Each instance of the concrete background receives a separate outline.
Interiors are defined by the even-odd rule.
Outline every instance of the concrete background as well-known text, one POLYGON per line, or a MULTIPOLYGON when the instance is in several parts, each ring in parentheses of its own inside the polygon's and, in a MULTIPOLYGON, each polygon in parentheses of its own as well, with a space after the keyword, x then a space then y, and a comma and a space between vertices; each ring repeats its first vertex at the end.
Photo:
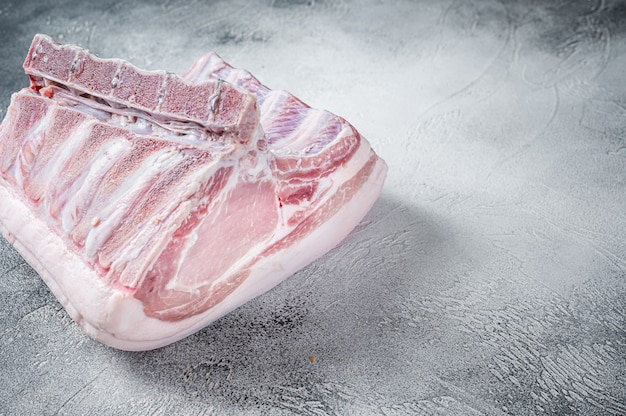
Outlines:
POLYGON ((33 35, 38 32, 88 48, 103 57, 121 57, 141 67, 181 72, 207 51, 214 50, 233 65, 248 69, 271 88, 288 90, 313 106, 330 110, 352 121, 390 166, 383 195, 366 218, 340 247, 277 287, 192 336, 163 349, 142 353, 119 352, 91 340, 73 323, 36 274, 2 238, 0 246, 0 414, 187 415, 435 415, 626 414, 626 1, 391 0, 158 1, 28 1, 0 2, 0 116, 4 117, 11 93, 29 84, 20 67, 33 35))

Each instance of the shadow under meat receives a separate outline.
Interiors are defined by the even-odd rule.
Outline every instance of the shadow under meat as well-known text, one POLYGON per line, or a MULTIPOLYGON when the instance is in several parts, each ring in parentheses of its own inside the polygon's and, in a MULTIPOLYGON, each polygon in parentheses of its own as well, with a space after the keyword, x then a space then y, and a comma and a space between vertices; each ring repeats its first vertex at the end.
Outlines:
MULTIPOLYGON (((392 197, 383 194, 362 222, 339 246, 280 285, 220 319, 194 335, 161 349, 138 353, 121 352, 119 356, 133 374, 183 397, 203 398, 215 405, 224 400, 226 405, 285 407, 286 388, 296 401, 315 401, 336 410, 338 397, 362 400, 368 394, 384 394, 384 385, 392 386, 406 368, 406 357, 397 357, 404 349, 398 344, 407 342, 405 329, 394 327, 394 318, 406 323, 406 317, 400 316, 411 299, 441 290, 454 284, 454 276, 443 280, 437 271, 445 265, 457 261, 460 254, 454 235, 440 219, 415 207, 404 205, 392 197)), ((419 349, 420 333, 429 331, 429 322, 416 316, 409 320, 415 323, 411 336, 419 349)))

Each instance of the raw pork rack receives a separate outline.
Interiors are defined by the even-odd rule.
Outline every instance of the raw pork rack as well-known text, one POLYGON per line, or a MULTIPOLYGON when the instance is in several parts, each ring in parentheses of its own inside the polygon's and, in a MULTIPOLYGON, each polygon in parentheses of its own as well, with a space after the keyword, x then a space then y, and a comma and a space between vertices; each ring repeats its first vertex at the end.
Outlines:
POLYGON ((93 338, 114 347, 129 350, 145 350, 161 347, 187 336, 272 287, 333 248, 356 226, 380 195, 387 167, 349 122, 329 112, 313 109, 288 93, 270 90, 245 71, 233 68, 211 52, 181 76, 161 71, 143 71, 120 59, 101 59, 78 47, 59 44, 45 35, 36 35, 23 65, 32 85, 14 94, 0 131, 0 231, 40 275, 75 321, 93 338))

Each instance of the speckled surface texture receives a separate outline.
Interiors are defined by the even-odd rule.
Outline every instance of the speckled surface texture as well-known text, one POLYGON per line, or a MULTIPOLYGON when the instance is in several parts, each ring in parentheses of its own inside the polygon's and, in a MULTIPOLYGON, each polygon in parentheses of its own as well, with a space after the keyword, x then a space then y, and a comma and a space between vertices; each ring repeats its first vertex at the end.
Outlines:
POLYGON ((329 109, 353 122, 391 167, 384 193, 371 212, 343 244, 284 283, 187 339, 157 351, 132 353, 114 350, 88 339, 70 319, 40 279, 4 239, 0 239, 0 409, 1 415, 259 415, 504 415, 559 414, 626 415, 626 1, 333 1, 97 1, 23 1, 0 3, 0 115, 4 117, 11 93, 28 84, 20 66, 35 32, 86 47, 102 57, 122 57, 142 67, 181 72, 211 49, 236 66, 246 68, 272 88, 288 90, 313 106, 329 109))

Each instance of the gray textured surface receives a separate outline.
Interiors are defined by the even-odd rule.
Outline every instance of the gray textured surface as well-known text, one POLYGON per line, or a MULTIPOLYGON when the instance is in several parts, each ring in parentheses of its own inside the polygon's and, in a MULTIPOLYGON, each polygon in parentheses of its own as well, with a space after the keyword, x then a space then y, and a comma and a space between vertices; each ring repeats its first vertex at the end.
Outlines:
POLYGON ((156 351, 141 353, 118 352, 89 340, 68 317, 38 277, 3 239, 0 243, 0 414, 79 414, 370 415, 626 414, 626 1, 392 1, 282 0, 254 2, 104 1, 92 4, 78 1, 20 1, 0 3, 0 113, 3 117, 11 94, 28 83, 20 66, 33 35, 38 32, 87 47, 104 57, 121 57, 146 68, 180 72, 207 51, 215 50, 235 66, 247 68, 270 87, 289 90, 312 105, 332 110, 354 123, 391 166, 384 194, 362 224, 336 249, 283 284, 185 340, 156 351))

